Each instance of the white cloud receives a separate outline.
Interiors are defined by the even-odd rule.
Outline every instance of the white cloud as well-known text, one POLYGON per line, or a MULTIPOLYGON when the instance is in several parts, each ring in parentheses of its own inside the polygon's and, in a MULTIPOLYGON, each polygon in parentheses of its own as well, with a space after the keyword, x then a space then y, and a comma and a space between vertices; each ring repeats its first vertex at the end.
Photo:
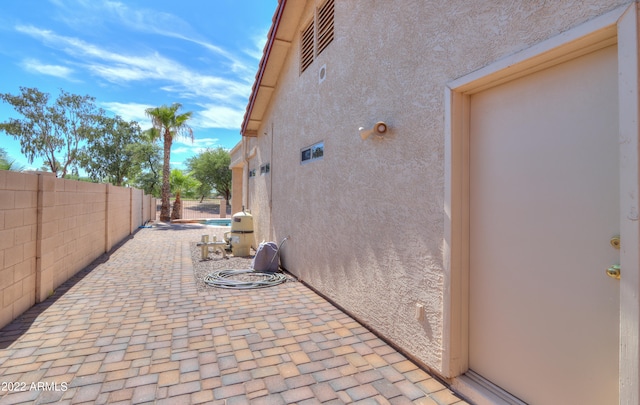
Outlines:
POLYGON ((51 31, 31 26, 16 26, 18 31, 41 40, 50 47, 60 50, 75 58, 77 66, 83 67, 93 74, 103 79, 116 84, 125 84, 129 82, 154 80, 168 83, 161 87, 165 91, 176 93, 185 98, 202 98, 228 105, 236 105, 240 108, 244 106, 251 89, 251 85, 243 80, 241 81, 214 76, 201 74, 177 62, 163 56, 156 52, 144 54, 127 54, 120 52, 114 52, 86 42, 80 39, 59 35, 51 31))
POLYGON ((217 138, 201 138, 199 139, 195 139, 193 143, 198 146, 200 147, 204 147, 209 148, 217 147, 219 143, 219 139, 217 138))
POLYGON ((22 66, 28 71, 34 73, 43 74, 60 78, 66 79, 72 81, 76 81, 71 77, 74 70, 65 66, 47 64, 43 63, 36 59, 27 59, 22 62, 22 66))
POLYGON ((244 116, 244 108, 240 109, 223 106, 213 105, 206 105, 205 109, 196 113, 193 119, 193 126, 201 128, 215 128, 236 129, 240 127, 244 116))
POLYGON ((206 138, 194 139, 193 143, 190 140, 183 138, 175 138, 172 149, 172 154, 189 154, 189 156, 196 155, 209 149, 215 148, 221 146, 218 138, 206 138))
POLYGON ((103 7, 117 16, 118 22, 133 30, 151 33, 163 36, 179 39, 199 45, 211 52, 223 57, 229 61, 232 72, 241 72, 252 71, 254 67, 250 67, 232 53, 219 46, 210 43, 201 38, 192 28, 189 23, 178 17, 172 14, 149 9, 137 9, 131 8, 120 2, 107 0, 100 3, 95 3, 96 6, 103 7))
POLYGON ((268 31, 264 31, 264 32, 258 35, 253 36, 252 39, 254 47, 253 49, 248 49, 243 52, 256 60, 260 60, 262 58, 265 46, 267 41, 268 31))
MULTIPOLYGON (((121 0, 48 0, 58 8, 54 17, 57 21, 63 21, 78 32, 106 32, 115 28, 132 39, 138 33, 157 35, 153 41, 168 42, 165 38, 172 38, 202 47, 202 53, 195 48, 195 56, 202 55, 199 63, 208 63, 206 70, 188 66, 184 62, 148 48, 144 49, 135 48, 133 39, 123 45, 116 45, 117 41, 102 43, 87 39, 96 37, 90 34, 81 39, 78 34, 69 35, 32 25, 19 25, 14 28, 19 32, 33 38, 64 56, 67 67, 33 63, 30 68, 35 72, 71 79, 72 75, 96 82, 100 85, 113 84, 125 87, 147 86, 165 93, 160 99, 170 98, 181 103, 194 113, 189 123, 194 130, 216 128, 237 130, 241 126, 247 102, 266 40, 266 31, 251 38, 252 44, 245 49, 234 48, 228 49, 211 42, 193 28, 190 23, 176 15, 152 9, 153 5, 149 3, 148 8, 138 8, 121 0), (226 72, 222 75, 218 74, 221 65, 226 72)), ((138 121, 144 129, 150 121, 144 114, 145 109, 154 106, 137 103, 103 102, 100 106, 128 121, 138 121)), ((213 144, 190 146, 199 150, 219 145, 217 138, 213 144)), ((149 96, 136 101, 150 102, 149 96)))
POLYGON ((172 147, 171 152, 172 150, 172 154, 176 154, 191 153, 193 152, 193 148, 183 147, 172 147))
POLYGON ((169 13, 147 8, 133 8, 121 2, 108 0, 96 1, 77 0, 73 2, 64 3, 54 0, 56 4, 62 11, 60 18, 70 25, 77 26, 91 24, 103 24, 107 21, 111 21, 126 29, 134 31, 153 34, 182 40, 196 44, 217 55, 221 56, 227 60, 232 71, 237 72, 254 69, 249 67, 232 53, 219 46, 208 42, 195 32, 189 23, 181 18, 169 13))
POLYGON ((144 127, 146 123, 151 127, 151 120, 145 115, 145 110, 154 106, 144 104, 132 103, 106 102, 102 102, 98 104, 106 110, 119 116, 126 121, 135 121, 139 123, 144 127))

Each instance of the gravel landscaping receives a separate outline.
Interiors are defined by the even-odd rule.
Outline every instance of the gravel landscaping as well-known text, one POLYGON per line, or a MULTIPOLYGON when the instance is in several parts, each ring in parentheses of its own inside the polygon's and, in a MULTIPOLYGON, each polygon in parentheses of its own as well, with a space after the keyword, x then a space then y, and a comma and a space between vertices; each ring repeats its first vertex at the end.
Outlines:
MULTIPOLYGON (((247 257, 235 257, 228 251, 226 259, 217 249, 214 253, 210 247, 208 257, 205 261, 201 259, 201 248, 196 244, 200 241, 195 241, 190 244, 190 249, 194 272, 195 283, 199 292, 210 291, 216 288, 206 284, 204 280, 207 275, 218 270, 235 269, 251 269, 252 265, 254 251, 252 249, 252 255, 247 257)), ((208 234, 210 242, 215 234, 218 241, 224 240, 224 232, 228 232, 229 228, 225 227, 207 227, 203 229, 203 234, 208 234)), ((248 275, 246 276, 239 275, 236 279, 241 280, 251 281, 256 277, 248 275)), ((293 276, 287 274, 287 282, 296 281, 293 276)))

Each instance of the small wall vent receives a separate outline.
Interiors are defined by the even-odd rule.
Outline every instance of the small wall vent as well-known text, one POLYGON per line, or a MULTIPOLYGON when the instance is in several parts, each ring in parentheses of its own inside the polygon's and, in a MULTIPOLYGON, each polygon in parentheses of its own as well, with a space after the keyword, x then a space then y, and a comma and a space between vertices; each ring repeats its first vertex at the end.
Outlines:
POLYGON ((319 83, 321 83, 325 80, 327 72, 326 64, 319 69, 318 76, 319 83))

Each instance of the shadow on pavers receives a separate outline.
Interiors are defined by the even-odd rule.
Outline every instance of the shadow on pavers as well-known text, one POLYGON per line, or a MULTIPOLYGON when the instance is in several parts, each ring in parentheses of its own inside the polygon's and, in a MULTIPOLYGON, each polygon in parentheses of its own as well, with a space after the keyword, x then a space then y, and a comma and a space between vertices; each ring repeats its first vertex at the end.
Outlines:
POLYGON ((0 330, 0 349, 5 349, 27 332, 38 316, 52 305, 70 289, 85 277, 93 270, 101 264, 105 263, 109 260, 110 256, 114 253, 128 241, 134 238, 134 237, 140 229, 136 229, 133 234, 128 236, 112 247, 110 251, 103 254, 97 258, 90 264, 79 271, 69 279, 56 288, 54 292, 42 302, 34 305, 0 330))
POLYGON ((153 227, 155 230, 164 231, 182 231, 187 230, 202 229, 207 228, 203 224, 195 223, 180 223, 162 222, 158 221, 153 223, 153 227))

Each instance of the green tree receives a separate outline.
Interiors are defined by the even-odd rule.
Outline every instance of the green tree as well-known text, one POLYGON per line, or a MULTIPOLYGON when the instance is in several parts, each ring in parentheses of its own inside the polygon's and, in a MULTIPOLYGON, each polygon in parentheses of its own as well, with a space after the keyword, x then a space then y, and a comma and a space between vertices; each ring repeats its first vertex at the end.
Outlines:
POLYGON ((162 159, 161 148, 156 141, 158 137, 156 128, 151 128, 143 132, 139 143, 132 144, 127 147, 133 154, 133 159, 136 164, 137 169, 132 182, 134 186, 145 191, 146 194, 156 197, 160 197, 160 193, 162 165, 162 159))
POLYGON ((0 170, 10 170, 11 166, 11 161, 10 163, 9 158, 6 151, 2 148, 0 148, 0 170))
POLYGON ((130 146, 142 141, 140 126, 134 121, 128 122, 118 116, 114 117, 99 117, 99 125, 91 129, 87 138, 87 145, 80 154, 79 159, 80 164, 94 181, 106 181, 117 186, 123 186, 133 177, 138 169, 138 165, 134 158, 134 149, 130 146))
POLYGON ((201 183, 196 179, 189 173, 185 173, 179 169, 173 169, 170 176, 171 192, 175 195, 179 194, 186 198, 192 199, 198 196, 198 190, 201 183))
POLYGON ((85 182, 95 183, 96 181, 95 182, 92 178, 84 176, 80 176, 79 173, 75 172, 75 173, 65 175, 65 177, 63 178, 67 179, 85 182))
POLYGON ((230 155, 228 151, 221 147, 212 149, 208 149, 187 160, 187 166, 195 179, 201 183, 201 200, 214 190, 228 201, 230 200, 231 196, 232 172, 229 168, 230 164, 230 155))
POLYGON ((174 137, 181 135, 193 139, 193 132, 186 122, 192 117, 192 112, 178 114, 178 110, 183 106, 179 103, 175 103, 170 106, 164 105, 159 107, 149 108, 145 110, 147 116, 151 118, 153 126, 158 132, 158 136, 162 138, 163 142, 163 168, 161 196, 162 202, 160 216, 160 221, 170 221, 170 151, 174 137))
POLYGON ((59 177, 64 177, 69 169, 76 165, 80 142, 86 138, 90 129, 95 126, 98 117, 105 113, 94 105, 94 97, 74 95, 61 90, 57 99, 50 105, 50 95, 33 88, 20 87, 21 94, 0 93, 0 99, 9 104, 21 115, 23 119, 10 118, 9 121, 0 123, 0 129, 20 141, 21 151, 26 157, 30 164, 38 157, 43 158, 46 166, 59 177))
POLYGON ((12 160, 8 155, 5 149, 0 148, 0 170, 18 171, 19 172, 24 170, 23 166, 16 164, 15 158, 12 160))
POLYGON ((182 205, 181 196, 183 195, 188 198, 193 197, 196 193, 199 186, 199 182, 188 174, 184 174, 180 169, 172 169, 170 176, 171 191, 175 195, 175 199, 171 215, 171 219, 181 219, 181 209, 182 205))

